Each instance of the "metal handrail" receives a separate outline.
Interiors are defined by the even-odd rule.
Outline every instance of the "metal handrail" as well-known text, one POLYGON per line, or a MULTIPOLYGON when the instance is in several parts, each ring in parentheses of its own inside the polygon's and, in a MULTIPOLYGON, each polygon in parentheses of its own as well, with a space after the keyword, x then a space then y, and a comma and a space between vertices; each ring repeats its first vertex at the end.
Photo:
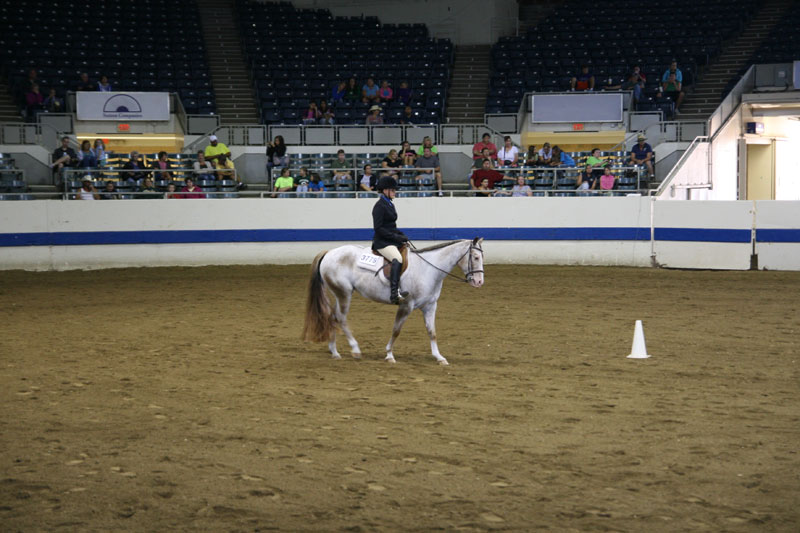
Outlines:
POLYGON ((667 175, 662 181, 658 188, 657 187, 656 195, 661 195, 671 184, 677 174, 700 143, 709 141, 709 137, 707 136, 698 136, 693 140, 667 175))

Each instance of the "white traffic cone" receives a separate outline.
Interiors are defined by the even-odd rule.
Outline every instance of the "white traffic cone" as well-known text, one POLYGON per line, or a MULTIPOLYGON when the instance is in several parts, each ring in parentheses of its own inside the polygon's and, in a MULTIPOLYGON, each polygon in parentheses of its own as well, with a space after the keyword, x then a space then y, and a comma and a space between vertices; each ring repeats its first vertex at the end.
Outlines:
POLYGON ((647 352, 642 322, 641 320, 636 320, 634 335, 631 352, 627 357, 628 358, 640 359, 649 358, 650 356, 647 352))

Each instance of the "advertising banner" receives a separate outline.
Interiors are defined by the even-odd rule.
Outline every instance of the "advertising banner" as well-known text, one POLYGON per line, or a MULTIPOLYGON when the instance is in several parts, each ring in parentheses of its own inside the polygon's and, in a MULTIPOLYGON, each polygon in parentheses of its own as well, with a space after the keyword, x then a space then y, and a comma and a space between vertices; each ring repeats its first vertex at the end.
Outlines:
POLYGON ((76 93, 77 113, 77 120, 146 121, 169 121, 169 93, 165 92, 94 92, 80 91, 76 93))

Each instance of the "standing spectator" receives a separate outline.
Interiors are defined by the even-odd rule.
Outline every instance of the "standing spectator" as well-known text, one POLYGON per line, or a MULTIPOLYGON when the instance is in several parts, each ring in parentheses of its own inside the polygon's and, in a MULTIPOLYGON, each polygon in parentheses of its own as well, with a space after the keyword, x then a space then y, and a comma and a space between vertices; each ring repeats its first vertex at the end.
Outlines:
POLYGON ((682 84, 683 82, 683 78, 682 73, 678 67, 677 60, 673 59, 670 64, 668 68, 664 73, 661 78, 661 82, 664 83, 668 81, 670 74, 675 74, 675 81, 682 84))
POLYGON ((512 140, 510 136, 504 136, 504 145, 497 153, 498 162, 502 163, 503 166, 509 166, 514 167, 518 166, 519 153, 519 149, 512 144, 512 140))
POLYGON ((554 146, 552 150, 552 157, 549 166, 554 167, 575 167, 576 165, 575 161, 570 155, 565 152, 561 151, 560 147, 554 146))
POLYGON ((223 155, 227 158, 231 158, 231 153, 228 147, 223 143, 219 142, 217 136, 212 134, 209 137, 210 144, 205 147, 205 159, 212 162, 212 164, 216 164, 217 160, 223 155))
POLYGON ((603 175, 600 178, 600 186, 602 190, 610 190, 614 188, 616 184, 616 177, 611 172, 611 166, 608 162, 604 167, 603 175))
POLYGON ((287 166, 289 161, 287 153, 287 147, 282 136, 278 135, 268 145, 266 154, 269 166, 280 167, 287 166))
POLYGON ((85 200, 99 200, 100 198, 98 192, 94 186, 90 176, 87 174, 82 177, 82 187, 79 192, 76 196, 76 199, 85 200))
POLYGON ((580 173, 575 187, 579 190, 592 190, 596 189, 598 178, 595 174, 594 169, 592 164, 587 164, 584 171, 580 173))
POLYGON ((493 190, 496 183, 509 178, 499 171, 492 169, 492 164, 491 160, 487 158, 481 162, 482 168, 474 170, 470 178, 471 190, 479 189, 483 180, 487 180, 488 188, 493 190))
POLYGON ((579 73, 571 79, 570 83, 572 91, 590 91, 594 90, 595 84, 595 78, 589 69, 589 65, 583 64, 579 73))
POLYGON ((438 154, 438 150, 436 146, 434 146, 432 140, 428 135, 423 138, 423 142, 417 150, 417 155, 422 157, 425 148, 430 148, 432 154, 438 154))
POLYGON ((532 191, 530 187, 526 182, 525 177, 521 175, 517 176, 516 184, 512 188, 511 197, 528 197, 532 196, 532 191))
POLYGON ((158 159, 150 166, 155 172, 155 180, 162 180, 171 181, 173 178, 173 174, 170 170, 172 169, 172 164, 168 159, 166 150, 158 153, 158 159))
POLYGON ((523 162, 523 166, 528 167, 536 167, 539 163, 539 155, 534 145, 529 145, 527 152, 524 155, 523 162))
POLYGON ((438 155, 434 154, 431 146, 425 146, 423 150, 423 155, 416 160, 415 167, 424 171, 417 175, 417 181, 424 179, 435 178, 437 184, 439 196, 443 196, 442 187, 442 177, 438 155))
POLYGON ((95 157, 97 161, 97 166, 101 167, 105 166, 107 159, 107 152, 106 152, 103 140, 98 138, 93 142, 92 152, 95 157))
POLYGON ((363 169, 363 173, 358 186, 359 191, 369 192, 373 192, 377 183, 377 175, 372 174, 372 164, 365 164, 363 169))
POLYGON ((325 192, 326 188, 324 184, 321 180, 319 174, 315 173, 311 173, 310 177, 310 181, 308 185, 308 191, 316 193, 325 192))
POLYGON ((661 88, 661 93, 665 96, 670 97, 675 104, 674 110, 675 114, 679 114, 679 108, 684 98, 684 93, 682 90, 682 85, 680 81, 678 81, 675 73, 671 72, 668 76, 667 81, 662 83, 661 88))
POLYGON ((542 148, 538 151, 539 159, 539 164, 546 166, 550 164, 552 159, 552 150, 551 146, 549 142, 545 142, 542 148))
POLYGON ((112 92, 113 90, 111 85, 108 80, 107 76, 102 75, 99 82, 98 81, 97 90, 100 92, 112 92))
POLYGON ((272 195, 273 198, 288 198, 287 192, 291 192, 294 186, 293 178, 289 174, 289 167, 283 167, 280 172, 280 176, 276 180, 274 184, 274 191, 272 195))
POLYGON ((409 125, 413 125, 417 123, 417 118, 414 114, 411 106, 407 105, 406 104, 403 114, 400 119, 401 124, 409 125))
POLYGON ((402 161, 404 167, 413 167, 415 163, 417 157, 417 153, 411 148, 410 143, 406 140, 402 141, 400 151, 399 149, 398 154, 402 161))
POLYGON ((204 151, 200 150, 197 154, 197 160, 193 164, 193 171, 196 177, 207 177, 205 176, 213 177, 214 172, 214 168, 210 161, 206 161, 204 151))
POLYGON ((371 107, 365 121, 366 125, 383 125, 384 121, 382 116, 380 116, 381 108, 380 106, 376 104, 371 107))
POLYGON ((347 82, 341 81, 332 89, 331 98, 332 105, 336 105, 336 104, 344 99, 346 95, 347 89, 347 82))
POLYGON ((387 80, 383 80, 380 88, 378 92, 378 95, 382 103, 390 103, 393 99, 393 91, 389 84, 387 80))
POLYGON ((216 168, 217 172, 216 174, 218 180, 235 180, 237 189, 244 189, 245 187, 240 177, 236 171, 235 166, 232 160, 223 155, 221 155, 217 161, 216 168))
POLYGON ((319 118, 318 123, 321 125, 334 125, 335 121, 335 115, 333 111, 325 100, 321 100, 319 106, 319 118))
POLYGON ((104 189, 102 193, 100 193, 100 200, 116 200, 120 199, 116 189, 115 183, 112 181, 107 181, 104 189))
POLYGON ((396 100, 407 106, 409 104, 412 94, 407 81, 402 81, 395 95, 396 100))
POLYGON ((179 198, 190 199, 201 199, 207 197, 200 188, 195 185, 194 180, 191 176, 185 177, 185 186, 181 188, 181 194, 175 196, 179 198))
POLYGON ((333 176, 333 180, 338 183, 344 180, 351 179, 352 176, 350 171, 351 167, 350 162, 346 158, 345 153, 343 149, 339 149, 337 152, 337 158, 330 164, 330 168, 334 170, 333 176))
POLYGON ((130 171, 124 173, 126 180, 138 181, 150 175, 146 172, 144 172, 145 166, 141 158, 141 155, 136 151, 132 151, 130 154, 129 161, 123 165, 123 170, 130 171))
POLYGON ((480 161, 486 157, 482 154, 484 149, 489 149, 488 156, 496 161, 497 157, 497 148, 495 144, 491 142, 491 135, 488 133, 483 133, 481 141, 476 143, 472 148, 473 158, 474 161, 480 161))
POLYGON ((35 119, 36 113, 40 111, 44 110, 44 95, 40 92, 38 84, 34 83, 25 95, 26 107, 26 113, 29 120, 35 119))
POLYGON ((48 95, 43 102, 43 106, 46 111, 52 113, 59 113, 63 111, 64 107, 64 103, 62 98, 58 97, 55 89, 51 88, 48 95))
POLYGON ((84 140, 81 144, 80 149, 77 154, 78 164, 78 168, 95 168, 98 166, 98 162, 91 148, 91 144, 89 140, 84 140))
POLYGON ((84 72, 80 74, 80 76, 75 88, 76 91, 96 91, 97 86, 90 81, 88 74, 84 72))
POLYGON ((646 141, 646 137, 642 134, 637 135, 637 144, 632 148, 629 161, 632 166, 646 166, 648 173, 648 178, 652 178, 654 174, 653 167, 653 151, 651 146, 646 141))
POLYGON ((302 119, 303 124, 306 125, 316 124, 321 117, 321 114, 315 102, 311 101, 309 105, 307 110, 303 112, 302 119))
POLYGON ((358 88, 357 83, 355 78, 350 78, 346 87, 346 90, 344 98, 347 100, 354 101, 361 99, 361 90, 358 88))
POLYGON ((381 167, 387 170, 382 173, 381 176, 390 176, 396 179, 398 178, 398 170, 402 165, 402 160, 398 156, 397 150, 391 149, 381 163, 381 167))
POLYGON ((362 86, 361 94, 363 103, 374 103, 376 104, 380 102, 380 98, 378 94, 379 88, 371 77, 367 79, 366 84, 362 86))

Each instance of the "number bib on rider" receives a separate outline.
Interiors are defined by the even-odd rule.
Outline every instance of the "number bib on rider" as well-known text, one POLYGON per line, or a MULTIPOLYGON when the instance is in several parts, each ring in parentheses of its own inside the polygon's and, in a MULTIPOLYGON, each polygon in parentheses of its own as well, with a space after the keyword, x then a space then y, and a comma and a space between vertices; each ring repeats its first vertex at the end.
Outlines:
POLYGON ((365 252, 360 255, 357 261, 357 265, 362 268, 374 271, 378 268, 383 265, 383 257, 374 255, 368 252, 365 252))

